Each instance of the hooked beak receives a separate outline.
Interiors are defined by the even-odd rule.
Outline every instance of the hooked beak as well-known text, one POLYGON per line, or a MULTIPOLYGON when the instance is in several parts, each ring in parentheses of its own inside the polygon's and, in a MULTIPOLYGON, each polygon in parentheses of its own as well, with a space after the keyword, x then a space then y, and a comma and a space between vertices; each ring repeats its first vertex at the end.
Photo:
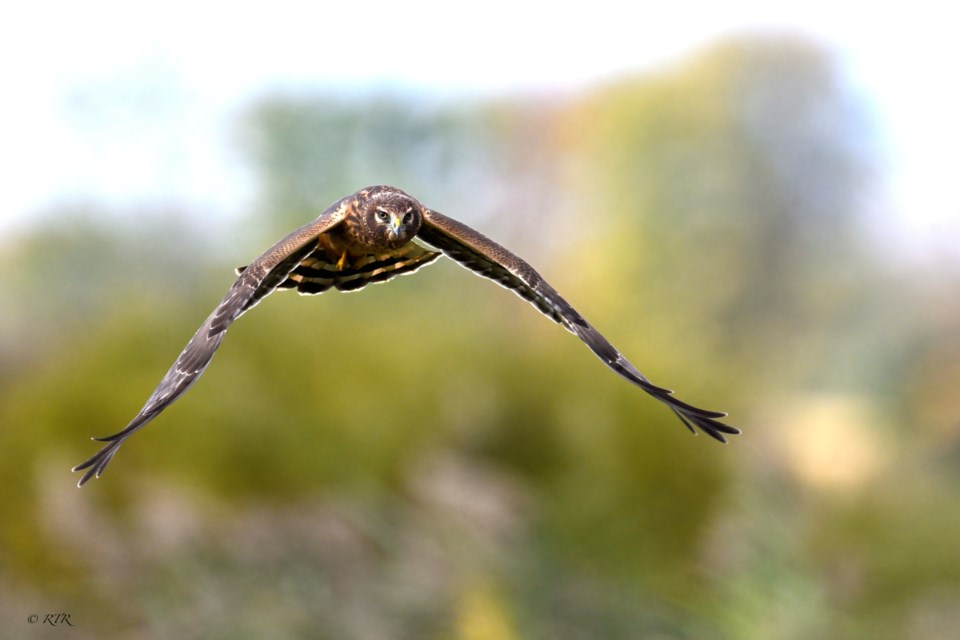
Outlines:
POLYGON ((388 230, 391 236, 395 238, 399 236, 400 229, 402 222, 400 217, 394 214, 391 214, 391 218, 388 226, 388 230))

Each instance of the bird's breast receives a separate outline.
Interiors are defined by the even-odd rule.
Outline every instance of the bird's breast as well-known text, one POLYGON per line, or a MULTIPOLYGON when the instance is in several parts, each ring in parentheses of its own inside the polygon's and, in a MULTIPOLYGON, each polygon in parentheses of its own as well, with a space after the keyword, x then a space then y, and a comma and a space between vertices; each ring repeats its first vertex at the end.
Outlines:
POLYGON ((322 249, 328 260, 332 264, 337 264, 340 269, 356 265, 369 255, 377 254, 393 249, 394 247, 383 246, 367 241, 356 233, 352 233, 348 230, 338 229, 318 237, 318 248, 322 249))

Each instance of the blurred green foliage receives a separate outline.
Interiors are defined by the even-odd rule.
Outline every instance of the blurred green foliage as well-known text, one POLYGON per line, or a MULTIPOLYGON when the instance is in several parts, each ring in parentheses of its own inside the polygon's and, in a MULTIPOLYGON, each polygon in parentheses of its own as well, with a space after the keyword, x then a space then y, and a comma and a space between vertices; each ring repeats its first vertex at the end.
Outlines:
POLYGON ((51 631, 25 622, 30 612, 71 611, 74 637, 299 638, 949 638, 960 623, 960 536, 956 383, 960 375, 955 271, 906 277, 864 238, 863 202, 877 186, 869 122, 828 55, 804 41, 761 40, 724 45, 681 67, 560 99, 424 107, 411 97, 275 96, 250 109, 240 137, 261 181, 259 202, 241 226, 202 235, 191 211, 139 211, 121 228, 103 224, 95 206, 54 212, 35 232, 0 246, 5 306, 0 318, 0 631, 31 638, 51 631), (125 425, 232 279, 231 269, 344 194, 370 183, 393 183, 512 247, 531 262, 646 373, 696 404, 727 409, 745 433, 726 448, 688 434, 669 412, 609 372, 580 344, 519 300, 447 262, 356 295, 275 296, 233 327, 214 363, 194 389, 124 447, 103 478, 78 491, 68 468, 95 451, 85 436, 110 434, 125 425))

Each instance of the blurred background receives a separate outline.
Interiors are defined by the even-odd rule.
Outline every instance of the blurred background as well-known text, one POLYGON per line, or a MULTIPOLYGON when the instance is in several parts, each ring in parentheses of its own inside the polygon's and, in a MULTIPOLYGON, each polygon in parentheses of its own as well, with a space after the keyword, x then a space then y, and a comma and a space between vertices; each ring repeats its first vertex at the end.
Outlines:
POLYGON ((535 638, 954 638, 960 625, 960 208, 955 173, 960 101, 951 80, 960 49, 949 21, 920 1, 902 12, 848 11, 836 3, 815 2, 787 11, 768 3, 674 4, 646 9, 606 0, 550 12, 498 0, 473 8, 358 2, 323 9, 280 0, 269 3, 42 3, 2 11, 0 68, 7 88, 0 112, 0 293, 0 636, 24 638, 256 638, 504 640, 535 638), (378 182, 400 186, 433 208, 465 221, 524 256, 647 375, 696 405, 725 410, 744 433, 727 446, 689 434, 669 411, 606 369, 584 346, 522 301, 447 261, 356 295, 275 295, 235 325, 212 366, 193 390, 125 445, 102 479, 77 490, 71 468, 97 450, 88 437, 113 433, 126 425, 233 279, 233 270, 343 195, 378 182), (70 613, 70 631, 41 622, 56 613, 70 613))

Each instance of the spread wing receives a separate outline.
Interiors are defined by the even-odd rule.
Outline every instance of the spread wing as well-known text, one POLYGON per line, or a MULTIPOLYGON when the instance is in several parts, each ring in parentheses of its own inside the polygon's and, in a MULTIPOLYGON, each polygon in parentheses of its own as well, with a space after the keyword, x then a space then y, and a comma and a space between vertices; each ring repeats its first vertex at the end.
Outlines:
POLYGON ((72 470, 79 471, 86 469, 77 486, 81 486, 94 476, 99 477, 125 439, 148 423, 187 390, 198 379, 210 362, 231 323, 282 284, 304 257, 315 248, 319 236, 335 227, 345 219, 351 202, 349 197, 338 201, 313 221, 295 230, 279 241, 254 260, 239 276, 220 303, 208 317, 188 343, 135 418, 121 431, 113 435, 94 439, 109 443, 96 454, 72 470))
POLYGON ((669 407, 692 432, 696 433, 694 426, 721 442, 726 442, 724 435, 740 434, 739 430, 719 421, 726 413, 698 408, 676 399, 670 390, 654 385, 621 354, 525 261, 475 230, 457 221, 431 210, 425 210, 418 236, 463 266, 511 290, 534 305, 538 310, 576 335, 611 369, 669 407))

